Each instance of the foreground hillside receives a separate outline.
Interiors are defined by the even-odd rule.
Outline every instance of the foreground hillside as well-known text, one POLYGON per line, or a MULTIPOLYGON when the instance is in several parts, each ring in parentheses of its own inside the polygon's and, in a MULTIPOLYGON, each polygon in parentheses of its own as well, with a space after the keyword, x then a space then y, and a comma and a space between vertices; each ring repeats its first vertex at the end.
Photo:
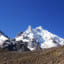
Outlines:
POLYGON ((46 50, 41 50, 30 52, 21 52, 23 53, 17 52, 13 52, 5 51, 1 49, 0 50, 0 64, 64 64, 64 46, 60 47, 59 47, 46 50))

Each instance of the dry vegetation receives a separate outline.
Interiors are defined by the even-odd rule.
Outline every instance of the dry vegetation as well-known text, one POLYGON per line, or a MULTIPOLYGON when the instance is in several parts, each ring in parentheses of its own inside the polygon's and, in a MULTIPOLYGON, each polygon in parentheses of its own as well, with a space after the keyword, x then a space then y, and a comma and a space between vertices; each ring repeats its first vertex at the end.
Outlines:
POLYGON ((64 46, 61 47, 55 48, 54 48, 46 50, 41 50, 30 52, 21 52, 23 53, 18 52, 14 52, 2 51, 4 50, 0 49, 0 64, 64 64, 64 46))

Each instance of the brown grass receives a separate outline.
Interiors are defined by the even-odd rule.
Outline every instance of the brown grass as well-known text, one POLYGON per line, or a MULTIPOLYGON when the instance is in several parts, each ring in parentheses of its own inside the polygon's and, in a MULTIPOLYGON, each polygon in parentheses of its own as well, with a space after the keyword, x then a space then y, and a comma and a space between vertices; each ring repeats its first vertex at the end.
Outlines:
POLYGON ((45 50, 41 50, 30 52, 21 52, 23 53, 15 52, 3 51, 1 48, 0 53, 0 64, 64 64, 64 46, 61 47, 53 48, 45 50))

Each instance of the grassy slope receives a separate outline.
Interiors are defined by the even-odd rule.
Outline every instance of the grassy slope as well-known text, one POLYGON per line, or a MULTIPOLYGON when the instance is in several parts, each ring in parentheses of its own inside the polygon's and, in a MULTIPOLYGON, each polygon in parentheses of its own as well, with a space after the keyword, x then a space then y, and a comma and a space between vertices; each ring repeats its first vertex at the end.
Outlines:
POLYGON ((55 48, 54 48, 46 50, 41 50, 30 52, 25 52, 19 53, 15 52, 11 52, 0 50, 0 64, 64 64, 64 46, 61 47, 55 48))

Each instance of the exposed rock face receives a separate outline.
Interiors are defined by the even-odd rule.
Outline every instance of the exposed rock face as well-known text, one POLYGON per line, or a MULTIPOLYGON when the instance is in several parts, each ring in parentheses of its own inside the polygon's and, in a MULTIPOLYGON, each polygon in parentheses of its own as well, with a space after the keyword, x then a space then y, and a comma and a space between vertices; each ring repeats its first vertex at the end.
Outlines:
POLYGON ((24 51, 30 51, 27 47, 23 41, 17 41, 16 44, 17 51, 21 51, 19 52, 24 51))
POLYGON ((25 46, 24 42, 20 41, 11 41, 13 40, 9 41, 11 40, 6 40, 3 44, 1 48, 2 48, 9 51, 20 51, 18 52, 27 51, 31 51, 25 46))
POLYGON ((13 42, 9 40, 7 40, 3 43, 2 48, 10 51, 16 51, 17 49, 16 48, 16 44, 13 44, 13 42))

